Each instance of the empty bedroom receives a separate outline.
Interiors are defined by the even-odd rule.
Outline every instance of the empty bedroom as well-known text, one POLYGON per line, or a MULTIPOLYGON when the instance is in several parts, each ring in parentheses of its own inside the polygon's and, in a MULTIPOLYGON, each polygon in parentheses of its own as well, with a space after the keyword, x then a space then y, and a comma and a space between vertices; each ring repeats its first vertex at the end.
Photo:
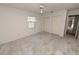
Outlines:
POLYGON ((79 3, 0 3, 0 55, 78 55, 79 53, 79 36, 78 38, 79 34, 79 3))

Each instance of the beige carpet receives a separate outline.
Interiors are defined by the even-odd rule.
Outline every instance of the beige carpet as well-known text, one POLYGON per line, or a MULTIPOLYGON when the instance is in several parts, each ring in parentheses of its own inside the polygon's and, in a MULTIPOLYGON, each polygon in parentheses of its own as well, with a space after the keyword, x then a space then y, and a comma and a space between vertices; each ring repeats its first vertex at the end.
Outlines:
POLYGON ((72 37, 66 37, 62 38, 56 35, 45 32, 40 32, 42 33, 39 33, 32 35, 31 36, 19 39, 16 40, 11 42, 0 45, 0 54, 3 55, 55 55, 53 54, 58 55, 62 55, 62 54, 66 55, 79 54, 79 48, 78 41, 76 40, 72 37))

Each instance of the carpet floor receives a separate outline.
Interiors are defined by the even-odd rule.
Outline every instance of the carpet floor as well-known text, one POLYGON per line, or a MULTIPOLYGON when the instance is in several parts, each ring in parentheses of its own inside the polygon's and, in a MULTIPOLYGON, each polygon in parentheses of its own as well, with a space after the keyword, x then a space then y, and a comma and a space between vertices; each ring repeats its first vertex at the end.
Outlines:
POLYGON ((78 45, 79 42, 72 37, 70 37, 68 36, 63 38, 54 34, 52 34, 45 32, 41 32, 30 36, 15 40, 16 41, 12 41, 8 43, 2 44, 0 46, 0 55, 78 55, 79 53, 79 43, 78 45))

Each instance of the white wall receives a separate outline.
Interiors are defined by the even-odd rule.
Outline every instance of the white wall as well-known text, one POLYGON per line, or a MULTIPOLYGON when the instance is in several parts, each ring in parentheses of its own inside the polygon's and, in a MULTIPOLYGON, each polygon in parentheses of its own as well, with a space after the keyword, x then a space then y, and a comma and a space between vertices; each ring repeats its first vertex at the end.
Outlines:
POLYGON ((65 23, 66 17, 66 12, 68 11, 64 10, 59 11, 52 13, 54 14, 41 15, 29 12, 24 11, 14 8, 4 6, 0 6, 0 44, 11 41, 24 37, 31 35, 35 33, 43 31, 48 31, 46 32, 57 34, 61 36, 63 36, 64 32, 65 23), (33 29, 29 29, 28 27, 27 18, 28 16, 32 16, 36 17, 37 22, 36 23, 34 28, 33 29))
POLYGON ((42 22, 40 18, 41 17, 37 17, 40 15, 32 13, 30 12, 31 13, 27 12, 13 8, 2 6, 0 6, 0 44, 11 41, 24 37, 30 35, 41 31, 41 28, 42 22), (28 28, 27 17, 29 16, 35 16, 37 21, 35 25, 35 28, 31 29, 28 28), (40 24, 41 24, 41 25, 40 26, 40 24))
POLYGON ((65 26, 66 16, 67 10, 60 10, 62 11, 57 11, 53 13, 48 16, 44 17, 45 19, 44 23, 45 21, 45 31, 56 34, 60 36, 63 36, 64 34, 64 30, 65 26))

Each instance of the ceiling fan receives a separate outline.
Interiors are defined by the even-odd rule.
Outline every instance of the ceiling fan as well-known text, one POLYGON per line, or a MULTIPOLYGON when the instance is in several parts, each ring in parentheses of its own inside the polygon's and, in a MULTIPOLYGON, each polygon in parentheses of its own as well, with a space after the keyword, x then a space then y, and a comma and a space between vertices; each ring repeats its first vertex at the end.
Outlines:
POLYGON ((45 6, 41 5, 40 6, 40 13, 43 14, 45 10, 45 6))
POLYGON ((52 10, 50 11, 46 11, 46 7, 45 9, 46 5, 42 5, 41 3, 40 8, 40 14, 49 13, 49 14, 54 12, 52 10))

